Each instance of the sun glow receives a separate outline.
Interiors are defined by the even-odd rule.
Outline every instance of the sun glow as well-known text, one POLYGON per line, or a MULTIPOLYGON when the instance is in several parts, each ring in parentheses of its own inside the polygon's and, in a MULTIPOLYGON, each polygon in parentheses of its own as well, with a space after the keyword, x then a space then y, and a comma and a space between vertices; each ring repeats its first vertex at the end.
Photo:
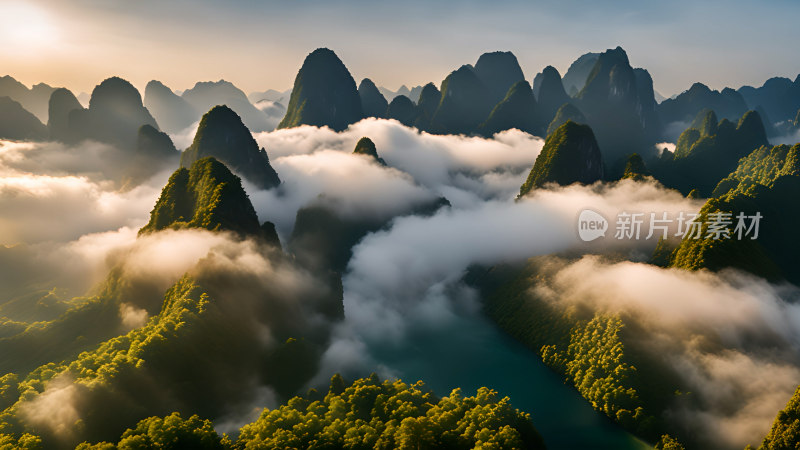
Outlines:
POLYGON ((39 52, 50 49, 57 44, 59 39, 58 30, 47 12, 39 7, 33 5, 15 1, 6 1, 0 0, 0 44, 5 50, 30 56, 37 56, 31 52, 39 52))

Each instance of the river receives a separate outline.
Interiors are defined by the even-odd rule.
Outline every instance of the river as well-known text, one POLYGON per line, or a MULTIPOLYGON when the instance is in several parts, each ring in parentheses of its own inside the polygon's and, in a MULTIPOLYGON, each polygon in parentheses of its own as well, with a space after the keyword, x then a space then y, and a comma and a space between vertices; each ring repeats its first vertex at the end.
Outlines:
POLYGON ((374 358, 397 372, 401 379, 408 382, 422 380, 439 396, 448 395, 453 388, 461 387, 464 395, 473 395, 480 386, 487 386, 510 398, 513 406, 530 414, 534 425, 544 439, 548 449, 614 449, 623 450, 652 448, 591 408, 575 389, 567 385, 532 352, 497 328, 490 320, 479 316, 460 316, 445 327, 416 331, 401 348, 370 347, 370 352, 374 358))

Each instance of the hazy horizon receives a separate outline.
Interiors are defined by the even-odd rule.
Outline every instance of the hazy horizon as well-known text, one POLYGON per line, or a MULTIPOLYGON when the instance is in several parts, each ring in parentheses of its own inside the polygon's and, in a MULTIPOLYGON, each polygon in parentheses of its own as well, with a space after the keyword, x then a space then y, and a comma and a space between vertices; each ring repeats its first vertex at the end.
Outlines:
POLYGON ((486 5, 473 1, 450 1, 427 4, 416 0, 402 5, 358 0, 334 3, 316 0, 256 2, 241 0, 220 5, 210 0, 191 2, 180 0, 169 4, 80 1, 67 5, 51 0, 0 0, 0 58, 4 63, 0 70, 29 86, 40 82, 88 93, 103 79, 116 75, 131 81, 141 91, 150 79, 157 79, 176 91, 190 88, 198 81, 228 80, 246 92, 289 89, 305 56, 318 47, 329 47, 339 55, 357 82, 366 77, 390 89, 433 82, 437 84, 460 65, 475 62, 481 53, 498 50, 511 51, 517 56, 528 81, 549 64, 557 68, 562 75, 579 55, 621 46, 628 52, 632 65, 650 70, 656 90, 667 97, 684 91, 697 81, 716 89, 746 85, 759 86, 770 77, 783 76, 793 79, 800 71, 800 61, 789 57, 777 42, 795 42, 800 36, 800 31, 792 24, 800 5, 786 0, 774 0, 756 3, 714 1, 698 5, 682 0, 669 4, 622 1, 613 9, 577 0, 528 2, 505 0, 486 5), (769 30, 756 34, 740 30, 769 30))

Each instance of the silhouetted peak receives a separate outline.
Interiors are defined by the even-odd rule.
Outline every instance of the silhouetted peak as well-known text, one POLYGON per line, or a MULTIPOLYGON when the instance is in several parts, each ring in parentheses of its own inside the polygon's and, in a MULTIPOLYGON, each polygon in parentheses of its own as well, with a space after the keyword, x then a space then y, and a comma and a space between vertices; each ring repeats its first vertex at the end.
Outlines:
POLYGON ((326 48, 317 48, 308 55, 305 60, 303 66, 318 64, 328 65, 326 64, 336 65, 343 64, 340 59, 333 50, 326 48))
POLYGON ((74 110, 82 110, 83 107, 72 92, 65 88, 58 88, 52 92, 48 105, 48 127, 51 139, 60 140, 67 140, 71 139, 71 133, 69 129, 69 113, 74 110))
POLYGON ((406 126, 413 126, 417 116, 417 110, 415 104, 405 95, 398 95, 388 105, 386 113, 386 117, 392 119, 396 119, 406 126))
POLYGON ((581 111, 576 106, 571 103, 564 103, 557 111, 554 118, 550 123, 545 134, 548 136, 565 123, 570 120, 580 124, 586 124, 587 120, 581 111))
POLYGON ((461 77, 470 76, 468 77, 476 76, 475 71, 473 66, 469 64, 464 64, 450 74, 452 76, 457 76, 461 77))
POLYGON ((145 153, 151 156, 162 157, 177 157, 179 154, 172 141, 167 134, 158 130, 151 125, 145 124, 140 127, 138 131, 137 142, 137 151, 145 153))
POLYGON ((532 89, 530 84, 525 80, 520 80, 512 85, 507 92, 505 97, 508 98, 518 95, 532 95, 532 89))
POLYGON ((368 117, 375 117, 380 118, 385 116, 388 103, 375 84, 368 78, 364 78, 359 85, 358 91, 364 115, 368 117))
POLYGON ((601 57, 609 58, 621 64, 630 65, 628 57, 626 51, 622 47, 618 46, 616 48, 607 50, 605 53, 601 54, 601 57))
POLYGON ((147 83, 145 90, 145 96, 152 95, 151 93, 166 94, 166 93, 176 95, 172 90, 161 82, 157 80, 152 80, 147 83))
POLYGON ((182 96, 183 97, 190 101, 195 101, 192 97, 212 92, 229 97, 235 98, 240 101, 249 102, 245 93, 233 84, 223 79, 216 81, 203 81, 197 82, 192 88, 185 91, 182 96))
MULTIPOLYGON (((582 55, 572 63, 562 78, 562 82, 566 91, 572 96, 577 95, 583 88, 596 62, 601 53, 587 53, 582 55)), ((534 89, 534 93, 538 96, 538 92, 534 89)))
POLYGON ((0 96, 0 139, 10 139, 33 140, 45 139, 47 136, 47 128, 41 123, 37 117, 27 110, 18 102, 6 96, 0 96))
POLYGON ((765 81, 761 88, 772 89, 778 89, 780 90, 789 88, 793 83, 789 78, 783 77, 772 77, 765 81))
POLYGON ((537 133, 536 112, 536 103, 531 86, 526 80, 520 80, 510 87, 503 99, 495 106, 487 119, 481 126, 479 132, 485 136, 491 136, 498 132, 514 128, 532 134, 537 133))
POLYGON ((194 88, 233 88, 238 90, 234 84, 230 82, 223 79, 216 81, 204 81, 196 82, 194 88))
POLYGON ((441 100, 441 93, 434 83, 427 83, 422 89, 417 104, 420 116, 418 117, 416 125, 418 129, 427 129, 428 126, 431 119, 435 113, 441 100))
POLYGON ((197 132, 194 139, 193 144, 203 145, 205 139, 219 139, 220 135, 224 135, 223 140, 229 140, 229 135, 234 133, 239 134, 247 133, 249 135, 249 131, 242 121, 239 115, 226 105, 217 105, 203 115, 199 124, 197 132))
POLYGON ((533 91, 536 95, 536 99, 539 107, 538 116, 539 126, 542 131, 550 124, 560 107, 570 99, 565 90, 558 70, 551 66, 546 66, 534 79, 533 91))
POLYGON ((549 78, 553 79, 554 78, 558 78, 560 81, 561 77, 560 74, 556 68, 551 65, 548 65, 543 69, 542 74, 545 78, 545 79, 549 78))
POLYGON ((4 75, 6 76, 0 77, 0 92, 7 96, 15 96, 21 93, 27 93, 28 89, 25 85, 9 75, 4 75))
POLYGON ((297 74, 286 114, 277 128, 287 128, 301 125, 328 126, 337 131, 341 131, 364 117, 361 102, 354 79, 343 63, 334 52, 326 48, 319 48, 310 53, 305 59, 297 74))
POLYGON ((364 89, 373 89, 378 90, 377 86, 375 84, 372 80, 368 78, 363 78, 358 87, 359 90, 364 89))
POLYGON ((138 90, 128 81, 116 76, 105 80, 95 87, 91 95, 90 106, 91 110, 115 109, 122 105, 137 107, 143 107, 142 98, 138 90))
POLYGON ((492 102, 496 103, 503 99, 503 98, 513 84, 524 79, 524 75, 516 57, 513 53, 509 52, 496 51, 482 54, 475 65, 474 70, 479 79, 486 85, 490 92, 492 102))
POLYGON ((688 91, 690 94, 701 93, 710 93, 711 89, 707 86, 705 84, 698 82, 694 82, 688 91))

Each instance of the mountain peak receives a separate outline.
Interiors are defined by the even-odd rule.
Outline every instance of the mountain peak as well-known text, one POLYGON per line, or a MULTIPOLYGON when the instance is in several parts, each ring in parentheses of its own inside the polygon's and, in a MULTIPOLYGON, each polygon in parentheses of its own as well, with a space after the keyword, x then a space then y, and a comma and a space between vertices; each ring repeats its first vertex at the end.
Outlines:
POLYGON ((743 136, 747 136, 747 140, 751 140, 755 142, 766 144, 767 142, 767 138, 766 133, 761 115, 756 111, 750 110, 745 113, 738 122, 736 129, 738 133, 744 133, 743 136))
POLYGON ((545 134, 548 136, 565 123, 570 120, 580 124, 586 124, 587 120, 581 111, 576 106, 571 103, 564 103, 557 111, 553 119, 550 123, 545 134))
POLYGON ((600 54, 601 53, 586 53, 578 58, 572 63, 563 77, 562 82, 567 93, 573 97, 579 93, 583 88, 600 54))
POLYGON ((385 161, 378 155, 376 147, 374 143, 370 138, 366 137, 362 137, 357 143, 353 152, 353 154, 366 156, 371 158, 380 164, 384 166, 386 165, 385 161))
POLYGON ((343 63, 334 52, 326 48, 320 48, 315 50, 306 57, 296 77, 286 115, 277 128, 289 128, 302 125, 327 126, 336 131, 342 131, 350 125, 362 119, 364 115, 359 95, 353 78, 343 63))
POLYGON ((504 98, 496 105, 485 122, 481 126, 480 132, 485 136, 491 136, 496 133, 505 130, 515 128, 533 135, 537 131, 536 120, 536 103, 531 86, 526 80, 521 80, 511 86, 504 98))
POLYGON ((630 65, 627 53, 621 46, 617 46, 616 48, 612 49, 608 49, 605 53, 601 54, 602 58, 605 54, 605 57, 610 58, 622 64, 630 65))
POLYGON ((635 181, 642 181, 651 175, 642 158, 638 153, 633 153, 628 157, 622 178, 625 179, 631 179, 635 181))
POLYGON ((575 183, 590 184, 601 179, 603 175, 603 167, 602 156, 592 129, 587 125, 582 125, 569 120, 554 131, 547 139, 544 147, 536 160, 527 180, 522 186, 520 192, 520 197, 524 196, 533 189, 542 187, 549 183, 555 183, 561 185, 567 185, 575 183))
POLYGON ((489 90, 490 100, 495 105, 504 98, 511 86, 520 81, 524 80, 524 75, 516 57, 512 52, 494 51, 496 52, 485 53, 480 56, 474 67, 474 71, 479 78, 489 90))
POLYGON ((364 78, 359 85, 358 90, 363 112, 366 117, 373 117, 380 118, 385 116, 388 105, 387 101, 373 81, 368 78, 364 78))
POLYGON ((570 100, 564 88, 561 77, 557 69, 552 66, 547 66, 534 78, 533 89, 539 107, 538 116, 539 127, 543 129, 553 120, 559 108, 570 100))
POLYGON ((704 84, 700 82, 694 82, 688 91, 690 93, 710 93, 711 89, 707 86, 704 84))
POLYGON ((145 99, 149 96, 156 94, 178 96, 174 91, 164 84, 158 80, 152 80, 147 83, 145 90, 145 99))
POLYGON ((410 98, 405 95, 398 95, 388 105, 386 112, 386 117, 392 119, 398 120, 404 125, 409 127, 413 126, 417 116, 417 110, 416 106, 410 98))
POLYGON ((20 140, 33 140, 46 139, 47 135, 47 129, 39 120, 35 115, 28 111, 18 102, 4 95, 0 100, 0 138, 20 140))
POLYGON ((47 125, 51 139, 66 141, 71 140, 71 133, 69 127, 69 114, 74 110, 83 110, 82 106, 72 92, 65 88, 58 88, 51 94, 48 106, 48 121, 47 125))
POLYGON ((450 73, 442 83, 441 101, 431 121, 431 129, 437 133, 468 134, 472 132, 487 118, 493 106, 488 89, 478 77, 471 65, 462 65, 460 68, 450 73))
POLYGON ((91 95, 90 104, 90 109, 105 109, 118 110, 122 107, 143 107, 142 97, 137 89, 128 81, 116 76, 106 79, 94 88, 91 95))
POLYGON ((426 130, 430 127, 430 122, 436 111, 441 101, 441 93, 434 83, 427 83, 421 90, 417 105, 419 115, 414 126, 421 130, 426 130))
POLYGON ((146 86, 144 100, 145 104, 148 109, 155 117, 161 127, 166 131, 172 133, 177 133, 184 130, 197 121, 200 115, 198 111, 183 98, 179 96, 171 89, 157 80, 151 80, 146 86))
POLYGON ((139 231, 140 235, 166 229, 201 228, 213 231, 232 231, 244 236, 259 236, 262 231, 255 211, 238 177, 231 172, 224 164, 212 157, 206 157, 193 162, 190 168, 181 167, 173 173, 151 213, 150 221, 139 231))
POLYGON ((117 145, 122 148, 131 149, 135 148, 137 134, 140 127, 146 124, 160 129, 153 117, 144 105, 139 91, 129 82, 116 76, 105 80, 95 87, 92 92, 88 110, 75 110, 69 116, 70 131, 76 139, 92 139, 117 145))
POLYGON ((542 74, 543 76, 548 77, 557 77, 560 81, 561 77, 560 74, 557 69, 553 66, 552 65, 548 65, 543 69, 542 74))
POLYGON ((268 189, 281 184, 277 174, 271 166, 266 151, 259 148, 257 143, 248 129, 244 124, 238 114, 225 105, 217 105, 210 110, 202 117, 192 144, 181 156, 181 166, 186 167, 191 166, 194 162, 207 157, 212 156, 218 159, 262 189, 268 189))

